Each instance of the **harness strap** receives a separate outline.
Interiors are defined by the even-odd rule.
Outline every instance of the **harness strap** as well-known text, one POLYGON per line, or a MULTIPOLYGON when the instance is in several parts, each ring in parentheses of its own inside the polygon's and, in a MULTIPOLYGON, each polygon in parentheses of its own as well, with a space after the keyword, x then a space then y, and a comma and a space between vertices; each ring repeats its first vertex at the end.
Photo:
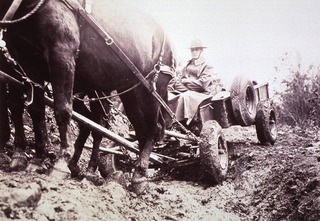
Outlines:
MULTIPOLYGON (((9 16, 11 16, 13 17, 18 8, 16 4, 13 6, 13 4, 10 6, 9 11, 13 11, 11 12, 10 12, 7 19, 3 18, 0 22, 1 25, 4 25, 17 23, 22 21, 28 18, 35 13, 36 13, 39 8, 43 5, 45 1, 49 1, 47 0, 40 0, 38 4, 27 14, 20 18, 13 20, 9 19, 9 16), (14 9, 10 10, 11 6, 15 8, 16 8, 15 11, 13 10, 14 9)), ((18 1, 23 1, 21 0, 15 0, 13 3, 17 2, 18 1)), ((8 14, 8 13, 9 12, 5 13, 8 14)), ((6 18, 6 15, 5 16, 6 18)))
POLYGON ((23 0, 14 0, 11 5, 6 14, 5 15, 2 20, 5 21, 10 21, 13 17, 20 5, 22 1, 23 0))

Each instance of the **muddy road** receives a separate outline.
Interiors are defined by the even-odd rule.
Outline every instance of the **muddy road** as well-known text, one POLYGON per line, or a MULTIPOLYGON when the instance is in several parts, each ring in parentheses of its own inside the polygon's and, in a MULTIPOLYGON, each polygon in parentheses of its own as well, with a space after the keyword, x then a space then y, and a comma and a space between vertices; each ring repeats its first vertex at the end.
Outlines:
MULTIPOLYGON (((174 176, 156 171, 150 179, 149 188, 145 194, 138 196, 120 184, 112 180, 108 180, 102 186, 96 186, 86 179, 79 181, 70 178, 62 179, 30 171, 9 173, 4 170, 9 160, 1 156, 0 185, 0 220, 37 220, 41 221, 90 220, 138 221, 153 220, 219 220, 223 221, 234 220, 320 220, 320 162, 320 144, 317 131, 295 130, 281 126, 279 130, 278 139, 274 146, 261 146, 257 140, 254 127, 243 128, 239 127, 233 127, 223 131, 229 144, 230 168, 227 178, 221 185, 209 186, 197 175, 197 167, 193 170, 194 176, 174 176)), ((89 155, 89 151, 85 151, 81 162, 85 162, 89 155)))

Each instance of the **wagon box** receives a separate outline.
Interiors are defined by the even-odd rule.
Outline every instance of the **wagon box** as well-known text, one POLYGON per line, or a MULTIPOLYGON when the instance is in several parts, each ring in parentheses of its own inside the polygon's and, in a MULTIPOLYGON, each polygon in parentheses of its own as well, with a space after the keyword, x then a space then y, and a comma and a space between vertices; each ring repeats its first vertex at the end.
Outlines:
POLYGON ((201 104, 199 108, 200 116, 202 122, 205 122, 209 120, 215 120, 219 123, 222 128, 227 128, 234 124, 235 124, 235 120, 234 116, 232 112, 232 109, 230 97, 230 92, 224 91, 222 91, 217 94, 211 98, 201 104))
POLYGON ((266 100, 269 99, 269 84, 267 83, 263 83, 265 84, 255 85, 254 88, 256 93, 257 99, 258 101, 262 100, 266 100))
POLYGON ((204 101, 199 107, 199 113, 201 121, 204 122, 211 120, 217 121, 222 128, 227 128, 233 125, 250 126, 255 124, 258 140, 263 144, 269 144, 273 145, 275 143, 277 135, 276 120, 276 116, 275 111, 269 98, 268 83, 259 84, 255 81, 251 81, 243 76, 238 76, 233 81, 230 91, 222 91, 211 98, 204 101))
MULTIPOLYGON (((222 128, 227 128, 233 125, 240 125, 240 124, 235 117, 232 109, 231 92, 229 91, 221 91, 212 97, 206 100, 200 104, 199 109, 200 117, 202 122, 210 120, 215 120, 219 123, 222 128)), ((269 99, 269 93, 268 89, 269 85, 268 83, 260 84, 259 85, 253 82, 254 86, 253 85, 255 95, 255 99, 257 102, 269 99)))

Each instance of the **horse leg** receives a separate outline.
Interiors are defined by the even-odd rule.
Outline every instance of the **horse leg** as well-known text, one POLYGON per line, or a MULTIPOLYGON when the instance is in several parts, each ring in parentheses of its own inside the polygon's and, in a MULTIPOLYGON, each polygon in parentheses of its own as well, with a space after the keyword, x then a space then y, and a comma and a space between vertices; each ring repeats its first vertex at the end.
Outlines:
MULTIPOLYGON (((99 165, 100 174, 103 169, 105 169, 101 163, 100 160, 99 150, 102 139, 102 135, 101 134, 96 132, 97 131, 92 131, 93 141, 93 148, 88 167, 88 171, 87 178, 88 178, 97 185, 100 185, 104 183, 104 179, 97 177, 94 173, 99 165)), ((92 118, 93 121, 107 128, 110 128, 110 126, 106 120, 104 118, 106 114, 109 114, 110 109, 110 105, 109 101, 105 100, 101 100, 99 101, 91 102, 90 105, 91 112, 92 118)), ((91 97, 95 97, 98 95, 92 94, 88 95, 91 97)))
MULTIPOLYGON (((109 113, 111 108, 110 103, 108 100, 100 99, 102 100, 92 102, 90 103, 91 115, 91 120, 107 128, 109 130, 110 126, 106 119, 105 119, 109 113)), ((99 163, 99 149, 102 139, 102 135, 96 131, 92 131, 93 141, 93 148, 91 157, 89 163, 88 168, 94 172, 97 168, 99 163)), ((105 94, 99 95, 101 94, 95 94, 99 92, 95 92, 97 91, 90 93, 89 96, 91 98, 96 98, 100 96, 105 96, 105 94)), ((109 95, 110 93, 111 92, 107 93, 109 95)))
POLYGON ((1 130, 0 137, 0 153, 4 152, 4 148, 7 141, 9 141, 10 135, 10 131, 8 115, 7 103, 6 88, 6 84, 1 82, 0 83, 0 126, 1 130))
POLYGON ((40 30, 41 39, 43 39, 43 48, 45 48, 46 57, 50 73, 49 72, 53 90, 55 116, 59 131, 60 137, 60 154, 59 161, 70 161, 72 150, 71 146, 72 146, 70 134, 70 124, 72 113, 72 106, 73 90, 76 62, 76 58, 78 54, 78 50, 80 45, 80 36, 78 24, 75 15, 69 11, 61 11, 61 7, 56 7, 56 2, 49 1, 46 7, 41 15, 41 24, 46 26, 40 30), (48 30, 53 30, 50 32, 46 31, 48 30))
MULTIPOLYGON (((71 176, 74 177, 83 178, 83 176, 80 169, 78 165, 78 162, 81 156, 85 142, 90 134, 90 130, 86 127, 80 124, 79 125, 79 134, 75 142, 74 147, 74 153, 70 161, 69 162, 68 166, 71 172, 71 176)), ((86 117, 90 118, 91 114, 90 112, 84 104, 83 102, 79 101, 75 101, 73 104, 74 110, 79 113, 86 117)))
MULTIPOLYGON (((49 57, 49 65, 51 69, 52 78, 52 83, 54 102, 54 109, 55 117, 58 127, 60 138, 60 151, 58 159, 53 168, 50 175, 55 177, 59 177, 63 178, 69 171, 68 166, 68 162, 72 155, 72 147, 70 129, 70 124, 72 113, 73 82, 74 78, 75 65, 74 54, 72 53, 63 53, 63 51, 67 51, 66 49, 59 48, 51 50, 54 52, 61 51, 61 53, 51 54, 49 57)), ((67 44, 64 46, 67 47, 67 44)))
POLYGON ((6 168, 9 166, 11 159, 6 155, 5 150, 4 148, 7 142, 10 138, 10 131, 8 115, 7 102, 6 90, 6 86, 4 83, 0 82, 0 131, 0 168, 6 168))
POLYGON ((26 139, 24 131, 23 119, 24 107, 23 99, 22 98, 23 92, 17 88, 10 87, 9 91, 8 100, 8 105, 11 112, 11 117, 15 128, 14 145, 15 148, 11 163, 10 162, 9 170, 14 171, 19 171, 24 170, 27 166, 27 159, 25 155, 26 145, 26 139))
MULTIPOLYGON (((70 158, 71 154, 71 149, 70 151, 71 145, 70 128, 70 124, 72 109, 72 105, 71 98, 69 95, 65 96, 65 94, 60 92, 60 91, 65 92, 68 94, 66 90, 66 88, 62 88, 57 82, 55 82, 51 85, 53 85, 54 97, 55 109, 54 107, 55 112, 55 116, 57 123, 59 131, 60 137, 60 157, 64 158, 67 160, 70 158)), ((66 83, 71 87, 72 87, 72 83, 66 83)))
POLYGON ((135 129, 136 134, 139 144, 139 151, 140 149, 139 157, 135 165, 135 170, 133 175, 132 182, 133 191, 139 194, 145 191, 146 187, 146 173, 149 166, 149 161, 151 152, 155 144, 159 137, 161 131, 161 127, 158 123, 159 113, 160 107, 158 102, 152 98, 148 92, 141 91, 141 94, 148 95, 150 96, 134 96, 127 94, 122 97, 125 110, 129 119, 133 125, 135 129), (138 100, 144 100, 143 104, 138 100))
POLYGON ((44 97, 44 91, 39 89, 34 89, 36 90, 34 94, 34 100, 32 104, 28 107, 28 111, 32 119, 35 136, 35 145, 36 153, 37 157, 41 158, 45 157, 48 151, 47 149, 49 145, 49 140, 47 132, 46 124, 45 119, 45 105, 43 97, 44 97))
MULTIPOLYGON (((88 166, 86 175, 85 175, 87 179, 91 181, 97 185, 101 185, 105 182, 94 174, 98 166, 99 156, 99 149, 102 138, 101 134, 94 131, 92 131, 93 141, 93 147, 90 159, 88 166)), ((73 156, 69 163, 69 168, 71 171, 72 176, 79 176, 80 172, 80 168, 76 165, 79 159, 83 150, 84 145, 91 131, 86 127, 80 124, 79 126, 80 132, 79 130, 79 135, 75 143, 75 151, 73 156)), ((84 103, 80 101, 75 101, 73 105, 75 111, 92 120, 101 125, 105 124, 104 123, 103 116, 103 112, 101 107, 100 102, 90 102, 90 110, 86 107, 84 103)), ((109 112, 110 107, 107 102, 101 101, 106 112, 109 112)), ((91 94, 88 95, 92 98, 91 94)))
MULTIPOLYGON (((90 159, 89 162, 86 175, 86 178, 92 182, 96 185, 101 185, 104 183, 104 179, 95 174, 95 172, 98 166, 99 160, 99 148, 101 143, 102 137, 100 134, 93 131, 92 130, 93 142, 93 146, 90 159)), ((92 120, 94 120, 93 118, 92 120)))
POLYGON ((70 159, 72 150, 71 147, 70 126, 70 122, 72 114, 72 108, 73 86, 75 67, 75 53, 66 53, 66 48, 57 48, 52 51, 61 51, 61 53, 51 55, 49 60, 51 71, 54 76, 52 82, 54 101, 55 118, 56 118, 60 136, 60 155, 61 159, 68 161, 70 159))

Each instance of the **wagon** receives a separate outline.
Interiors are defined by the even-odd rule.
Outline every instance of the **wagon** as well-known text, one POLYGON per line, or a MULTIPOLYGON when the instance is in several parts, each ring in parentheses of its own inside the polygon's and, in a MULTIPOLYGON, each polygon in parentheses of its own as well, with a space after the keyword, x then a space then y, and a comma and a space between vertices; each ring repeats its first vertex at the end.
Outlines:
MULTIPOLYGON (((245 127, 255 125, 257 135, 258 139, 261 144, 274 144, 277 137, 276 114, 269 97, 268 83, 258 84, 254 81, 253 82, 242 76, 234 78, 230 91, 224 90, 204 101, 199 105, 196 117, 199 121, 201 130, 199 137, 186 127, 182 130, 166 130, 164 141, 156 144, 150 157, 150 168, 167 169, 181 168, 190 165, 200 165, 201 169, 207 176, 212 184, 217 184, 224 180, 227 174, 229 163, 228 146, 222 129, 237 125, 245 127)), ((99 125, 79 114, 74 111, 73 119, 101 133, 106 137, 114 141, 112 146, 102 147, 99 149, 105 153, 101 155, 103 159, 105 169, 100 171, 105 177, 117 170, 125 170, 131 168, 138 156, 139 151, 135 137, 134 132, 130 133, 130 136, 124 138, 99 125)), ((47 97, 47 104, 51 106, 52 102, 47 97)))

